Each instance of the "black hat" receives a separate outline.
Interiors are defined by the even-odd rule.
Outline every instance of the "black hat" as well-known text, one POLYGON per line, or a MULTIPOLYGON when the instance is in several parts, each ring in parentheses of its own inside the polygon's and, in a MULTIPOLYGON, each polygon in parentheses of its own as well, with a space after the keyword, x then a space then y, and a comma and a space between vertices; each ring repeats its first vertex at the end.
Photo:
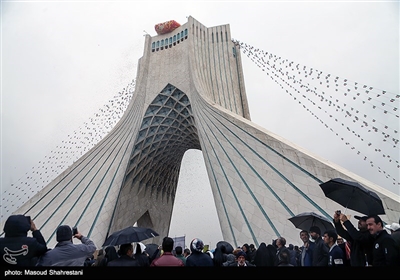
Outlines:
POLYGON ((239 251, 236 255, 237 259, 239 256, 242 256, 246 258, 246 253, 243 251, 239 251))
POLYGON ((314 232, 318 234, 319 235, 321 235, 321 231, 319 227, 315 226, 311 226, 313 227, 310 227, 309 232, 314 232))
POLYGON ((366 221, 368 218, 368 216, 359 216, 355 215, 354 218, 358 220, 361 220, 366 221))
POLYGON ((66 241, 71 240, 72 236, 72 232, 71 228, 67 225, 62 225, 58 227, 56 234, 56 238, 57 242, 66 241))

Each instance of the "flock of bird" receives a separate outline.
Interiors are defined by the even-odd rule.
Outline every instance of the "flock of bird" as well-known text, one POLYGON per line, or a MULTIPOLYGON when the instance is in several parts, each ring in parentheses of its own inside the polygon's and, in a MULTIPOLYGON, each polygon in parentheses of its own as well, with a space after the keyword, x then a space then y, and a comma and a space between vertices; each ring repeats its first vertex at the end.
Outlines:
POLYGON ((363 155, 359 148, 352 144, 334 128, 327 124, 327 118, 331 119, 345 129, 347 135, 352 134, 358 140, 369 147, 367 151, 373 151, 379 154, 398 169, 400 168, 399 159, 399 133, 398 129, 399 117, 399 107, 400 95, 345 79, 324 72, 319 70, 300 65, 276 55, 269 53, 237 40, 233 39, 234 43, 240 47, 241 51, 288 94, 321 123, 354 150, 358 155, 362 155, 364 160, 369 160, 369 164, 385 174, 386 178, 391 178, 393 185, 398 185, 397 179, 382 168, 376 165, 370 156, 363 155), (371 137, 369 133, 377 133, 380 137, 371 137), (322 118, 323 113, 327 116, 322 118))

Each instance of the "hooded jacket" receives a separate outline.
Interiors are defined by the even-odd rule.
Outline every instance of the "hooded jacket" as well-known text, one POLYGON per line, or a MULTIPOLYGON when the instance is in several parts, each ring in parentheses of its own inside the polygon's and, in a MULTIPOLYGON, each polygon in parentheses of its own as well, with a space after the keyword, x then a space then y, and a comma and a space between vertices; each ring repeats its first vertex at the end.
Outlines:
POLYGON ((47 251, 47 245, 40 231, 36 230, 32 232, 32 237, 28 237, 27 234, 31 227, 30 221, 23 215, 11 215, 5 223, 4 227, 5 237, 0 239, 1 263, 2 266, 35 266, 39 257, 47 251))

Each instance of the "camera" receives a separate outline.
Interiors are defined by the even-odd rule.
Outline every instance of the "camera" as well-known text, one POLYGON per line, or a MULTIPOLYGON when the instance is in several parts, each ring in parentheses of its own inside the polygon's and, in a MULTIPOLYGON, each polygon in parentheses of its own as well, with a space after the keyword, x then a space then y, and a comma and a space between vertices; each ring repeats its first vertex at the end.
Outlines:
POLYGON ((336 213, 338 215, 340 215, 341 214, 341 210, 337 210, 336 213))
POLYGON ((75 235, 79 232, 78 231, 76 226, 72 228, 72 232, 74 236, 75 235))

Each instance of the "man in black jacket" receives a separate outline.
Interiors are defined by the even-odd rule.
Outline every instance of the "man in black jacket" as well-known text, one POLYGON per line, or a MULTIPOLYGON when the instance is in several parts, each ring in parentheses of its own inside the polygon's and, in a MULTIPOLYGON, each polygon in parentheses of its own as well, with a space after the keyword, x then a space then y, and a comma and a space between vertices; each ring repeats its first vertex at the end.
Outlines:
POLYGON ((35 266, 39 257, 47 251, 47 245, 40 231, 37 229, 35 224, 29 216, 19 215, 10 215, 4 225, 5 238, 0 238, 0 250, 2 255, 1 260, 1 266, 35 266), (30 229, 32 232, 32 237, 28 237, 27 234, 30 229))
POLYGON ((107 266, 139 266, 139 264, 137 260, 133 258, 133 245, 130 243, 126 243, 128 244, 124 244, 120 245, 120 257, 111 261, 107 263, 107 266))
POLYGON ((196 238, 191 241, 190 245, 191 253, 187 259, 186 262, 186 266, 214 266, 214 264, 212 258, 207 254, 203 253, 204 245, 203 241, 198 238, 196 238))
POLYGON ((313 255, 312 260, 312 266, 328 266, 329 254, 329 248, 327 247, 322 239, 321 235, 321 231, 319 227, 317 226, 312 226, 309 231, 310 235, 314 241, 313 255))
POLYGON ((335 212, 333 220, 337 233, 344 238, 350 243, 350 266, 365 266, 372 263, 372 248, 374 240, 372 235, 368 231, 366 222, 367 216, 359 217, 361 216, 354 216, 358 221, 358 230, 354 227, 352 223, 347 219, 347 216, 341 213, 340 214, 335 212))
POLYGON ((374 238, 373 251, 373 259, 372 266, 400 266, 400 255, 399 251, 396 246, 394 239, 390 235, 383 227, 383 223, 381 219, 378 215, 369 215, 367 221, 367 226, 370 233, 374 238))

